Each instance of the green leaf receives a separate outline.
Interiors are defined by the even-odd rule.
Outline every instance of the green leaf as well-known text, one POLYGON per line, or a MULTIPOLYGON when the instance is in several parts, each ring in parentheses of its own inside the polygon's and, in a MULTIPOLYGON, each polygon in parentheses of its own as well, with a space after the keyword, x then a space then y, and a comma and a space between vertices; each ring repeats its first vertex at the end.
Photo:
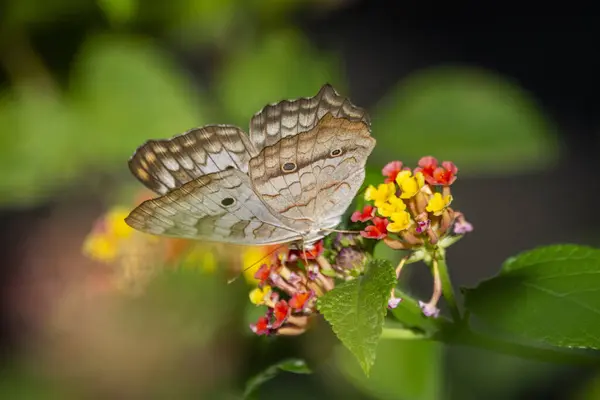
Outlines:
POLYGON ((272 379, 281 371, 289 372, 299 374, 311 374, 312 372, 303 359, 290 358, 282 361, 269 367, 260 373, 251 378, 247 381, 244 393, 244 398, 248 398, 264 383, 272 379))
POLYGON ((554 129, 531 97, 515 84, 490 72, 469 68, 440 67, 419 72, 403 81, 372 111, 373 131, 379 141, 371 158, 383 160, 382 164, 401 157, 405 164, 412 165, 422 156, 431 155, 456 162, 462 173, 475 173, 513 170, 518 171, 545 167, 557 160, 559 148, 554 129))
POLYGON ((382 340, 377 349, 377 361, 368 378, 361 374, 357 365, 350 360, 350 354, 341 347, 335 354, 336 368, 343 373, 353 385, 377 399, 386 400, 398 399, 433 400, 439 399, 443 385, 443 348, 441 343, 425 340, 382 340))
POLYGON ((292 31, 278 31, 266 36, 260 43, 254 43, 238 52, 225 64, 218 78, 218 92, 229 121, 247 129, 251 116, 267 104, 281 100, 315 95, 324 83, 329 82, 335 85, 336 89, 342 91, 344 88, 337 85, 340 74, 332 58, 316 52, 303 37, 292 31))
POLYGON ((196 90, 191 91, 192 83, 175 65, 169 56, 148 40, 121 36, 97 36, 86 43, 76 63, 73 79, 73 100, 82 117, 78 154, 86 156, 89 163, 112 164, 114 169, 127 171, 126 161, 137 147, 149 139, 167 138, 209 122, 208 116, 211 112, 196 90))
POLYGON ((388 261, 380 260, 373 260, 367 265, 365 274, 357 279, 345 282, 319 299, 318 304, 319 310, 331 325, 333 330, 341 341, 356 357, 366 375, 374 363, 377 345, 381 334, 385 316, 387 312, 387 304, 391 290, 397 282, 393 267, 388 261))
POLYGON ((139 4, 139 0, 97 0, 98 5, 103 11, 109 20, 114 24, 122 24, 131 21, 135 16, 138 10, 139 4))
POLYGON ((196 49, 202 46, 228 46, 227 34, 243 33, 252 28, 253 21, 245 9, 247 5, 237 0, 223 0, 217 1, 195 0, 173 0, 166 8, 162 2, 143 2, 143 6, 138 9, 139 20, 152 26, 159 26, 164 29, 166 34, 176 40, 181 45, 196 49))
POLYGON ((0 203, 15 206, 27 206, 43 200, 79 173, 77 166, 80 161, 73 138, 77 133, 76 117, 63 98, 26 85, 14 87, 12 92, 0 95, 0 127, 11 134, 0 135, 0 169, 4 172, 0 182, 0 203))
POLYGON ((464 290, 466 308, 494 329, 546 344, 564 347, 600 349, 600 250, 584 246, 570 245, 553 245, 532 250, 511 258, 505 262, 499 275, 481 283, 475 288, 464 290))

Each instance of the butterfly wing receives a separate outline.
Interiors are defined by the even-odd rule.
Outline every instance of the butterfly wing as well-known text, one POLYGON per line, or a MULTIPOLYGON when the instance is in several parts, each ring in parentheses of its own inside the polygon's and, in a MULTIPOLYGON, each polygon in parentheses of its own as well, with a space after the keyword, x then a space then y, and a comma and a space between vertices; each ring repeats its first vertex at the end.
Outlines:
POLYGON ((164 194, 201 176, 217 172, 232 167, 247 173, 249 159, 258 153, 245 132, 235 126, 227 125, 211 125, 194 129, 185 133, 166 140, 151 140, 139 147, 129 161, 130 170, 145 186, 159 194, 164 194))
POLYGON ((301 239, 299 233, 284 224, 266 207, 253 190, 248 175, 237 169, 228 169, 223 171, 201 176, 177 188, 158 198, 146 201, 131 212, 125 221, 133 228, 150 234, 213 241, 252 245, 284 243, 301 239))
POLYGON ((164 196, 143 203, 130 214, 126 221, 134 228, 152 234, 245 244, 272 244, 299 240, 308 230, 336 225, 364 180, 364 164, 376 141, 370 137, 368 114, 338 94, 330 85, 326 85, 313 97, 281 102, 267 106, 252 118, 249 137, 237 127, 226 125, 216 125, 195 129, 168 140, 149 141, 138 149, 129 162, 131 171, 145 186, 164 196))
POLYGON ((370 119, 365 110, 352 104, 348 98, 339 95, 331 85, 325 84, 316 95, 312 97, 281 101, 266 106, 252 117, 250 124, 250 140, 258 150, 276 143, 281 139, 311 130, 318 124, 319 120, 329 113, 338 118, 345 118, 352 121, 361 121, 370 127, 370 119))
POLYGON ((364 181, 366 160, 375 145, 375 139, 371 138, 368 125, 362 120, 350 120, 344 117, 338 118, 327 112, 311 130, 295 135, 285 137, 274 144, 266 147, 255 157, 250 160, 249 174, 255 191, 278 218, 287 225, 301 231, 333 227, 338 223, 364 181))

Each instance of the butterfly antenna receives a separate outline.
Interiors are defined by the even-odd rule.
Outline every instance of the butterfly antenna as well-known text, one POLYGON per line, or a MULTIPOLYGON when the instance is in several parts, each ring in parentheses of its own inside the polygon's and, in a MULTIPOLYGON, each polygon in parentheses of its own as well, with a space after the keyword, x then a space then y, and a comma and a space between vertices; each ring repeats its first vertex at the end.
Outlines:
POLYGON ((251 269, 261 262, 265 259, 269 257, 284 247, 285 247, 285 244, 284 244, 277 247, 272 251, 265 255, 255 262, 241 271, 234 277, 228 280, 227 283, 230 284, 237 280, 243 273, 250 269, 251 269))
POLYGON ((335 232, 340 233, 356 234, 360 234, 360 231, 346 230, 328 229, 323 229, 323 231, 335 232))
POLYGON ((304 260, 305 264, 308 265, 308 258, 306 252, 305 241, 303 237, 302 244, 302 248, 304 260))

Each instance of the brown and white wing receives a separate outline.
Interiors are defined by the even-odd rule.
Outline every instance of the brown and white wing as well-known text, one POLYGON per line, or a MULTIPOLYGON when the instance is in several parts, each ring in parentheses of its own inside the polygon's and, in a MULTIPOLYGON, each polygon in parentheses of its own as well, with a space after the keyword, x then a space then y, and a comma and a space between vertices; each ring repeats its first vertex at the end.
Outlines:
POLYGON ((335 117, 331 114, 326 114, 311 130, 293 136, 289 136, 270 146, 265 147, 258 155, 250 160, 249 174, 255 191, 279 219, 287 225, 299 230, 324 228, 336 225, 352 201, 364 180, 366 160, 375 146, 375 140, 371 137, 368 125, 364 122, 335 117))
POLYGON ((164 140, 151 140, 139 147, 129 161, 130 170, 145 186, 159 194, 164 194, 201 176, 224 170, 231 167, 247 172, 249 159, 258 153, 250 141, 247 134, 237 127, 229 125, 210 125, 204 127, 193 129, 180 135, 164 140))
POLYGON ((328 113, 337 118, 345 118, 351 121, 361 121, 370 127, 370 118, 365 110, 352 104, 349 99, 338 94, 331 85, 325 84, 314 97, 285 100, 265 106, 262 110, 254 115, 250 123, 250 139, 256 149, 260 150, 267 146, 271 146, 283 138, 313 129, 324 115, 328 113))
POLYGON ((177 188, 158 198, 146 201, 133 210, 125 220, 131 227, 146 233, 165 236, 253 245, 291 242, 302 238, 298 233, 282 224, 261 201, 252 189, 248 175, 236 169, 227 170, 202 176, 177 188))

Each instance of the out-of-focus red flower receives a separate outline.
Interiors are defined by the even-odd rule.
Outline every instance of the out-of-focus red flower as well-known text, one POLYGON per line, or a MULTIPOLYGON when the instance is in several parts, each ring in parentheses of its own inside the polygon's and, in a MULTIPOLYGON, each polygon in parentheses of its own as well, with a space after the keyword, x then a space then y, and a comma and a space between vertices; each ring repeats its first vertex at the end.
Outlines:
POLYGON ((352 222, 366 222, 371 220, 375 215, 376 209, 374 206, 370 205, 365 205, 362 211, 357 211, 352 214, 351 219, 352 222))
POLYGON ((366 226, 364 230, 360 232, 361 236, 371 239, 382 239, 387 236, 387 226, 389 222, 386 218, 375 217, 373 220, 373 225, 366 226))
POLYGON ((165 238, 164 241, 166 249, 165 262, 170 264, 171 263, 175 263, 182 258, 183 254, 191 249, 195 242, 186 239, 170 238, 165 238))

